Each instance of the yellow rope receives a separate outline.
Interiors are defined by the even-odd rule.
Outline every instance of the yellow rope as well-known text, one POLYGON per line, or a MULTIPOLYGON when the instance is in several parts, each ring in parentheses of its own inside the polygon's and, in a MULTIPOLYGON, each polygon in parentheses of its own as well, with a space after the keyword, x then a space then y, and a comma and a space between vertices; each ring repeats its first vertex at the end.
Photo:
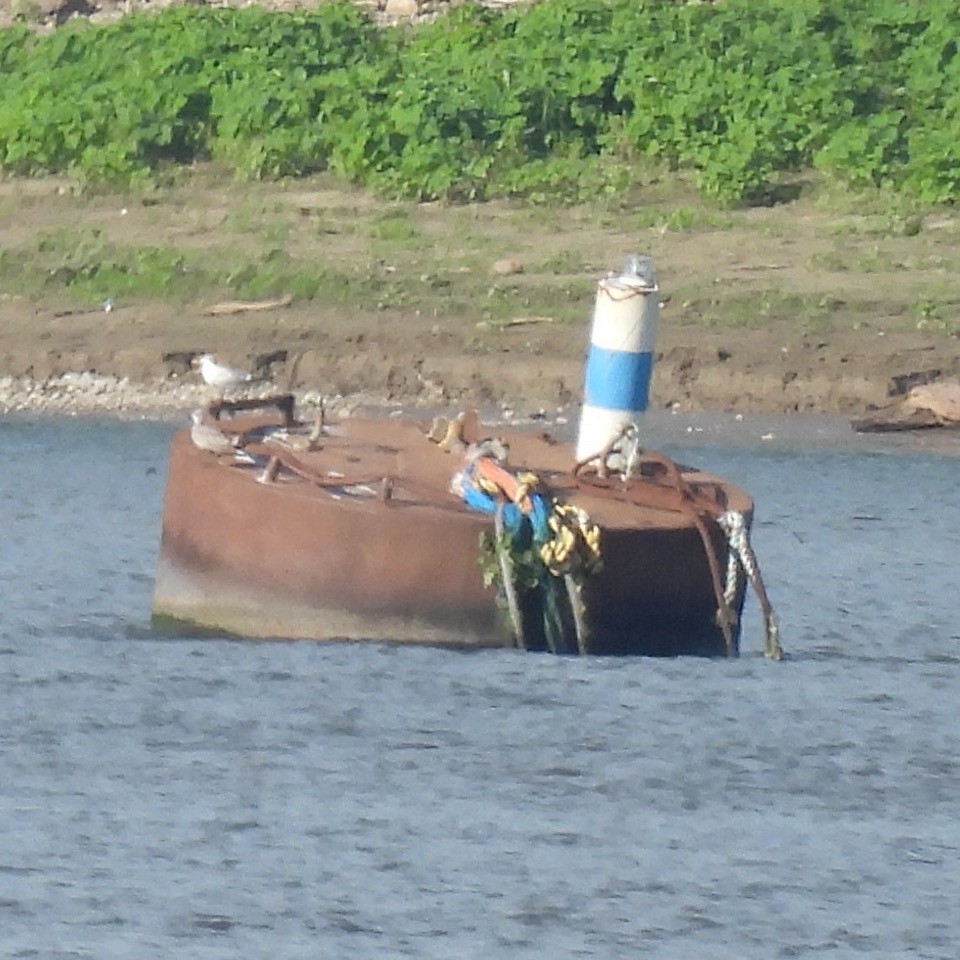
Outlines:
POLYGON ((584 510, 573 505, 554 502, 548 522, 554 538, 541 546, 540 556, 550 573, 558 577, 568 574, 589 574, 598 571, 602 564, 600 544, 600 528, 592 522, 584 510))

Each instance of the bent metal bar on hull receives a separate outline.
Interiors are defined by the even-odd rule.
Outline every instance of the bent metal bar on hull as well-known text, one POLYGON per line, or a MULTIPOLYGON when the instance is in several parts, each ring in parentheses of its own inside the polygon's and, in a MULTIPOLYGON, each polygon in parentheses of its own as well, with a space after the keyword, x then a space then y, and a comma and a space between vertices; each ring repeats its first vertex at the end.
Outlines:
POLYGON ((735 655, 747 573, 757 586, 767 626, 768 656, 779 657, 775 624, 746 540, 754 504, 744 491, 721 479, 677 465, 660 455, 634 450, 629 468, 618 473, 605 465, 623 459, 623 446, 612 443, 593 469, 575 467, 572 446, 545 434, 497 431, 495 439, 482 437, 475 416, 459 416, 442 435, 413 420, 351 419, 310 425, 296 421, 291 395, 261 401, 215 402, 202 420, 232 440, 224 448, 198 444, 185 429, 172 442, 153 607, 156 623, 185 632, 207 631, 244 637, 407 642, 460 647, 518 646, 572 653, 735 655), (597 554, 590 563, 574 563, 575 549, 551 574, 539 558, 542 545, 526 517, 534 516, 535 500, 545 512, 542 527, 559 540, 595 532, 597 554), (466 497, 462 485, 481 459, 489 468, 466 497), (276 406, 280 416, 246 412, 264 404, 276 406), (489 499, 488 513, 469 504, 470 496, 489 499), (744 521, 728 537, 730 516, 744 521))

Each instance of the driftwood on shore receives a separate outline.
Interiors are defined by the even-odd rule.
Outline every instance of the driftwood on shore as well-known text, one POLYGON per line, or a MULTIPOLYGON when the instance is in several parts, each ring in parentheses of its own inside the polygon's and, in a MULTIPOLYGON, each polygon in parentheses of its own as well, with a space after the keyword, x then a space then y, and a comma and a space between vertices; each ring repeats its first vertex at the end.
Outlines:
POLYGON ((292 295, 285 295, 278 298, 260 301, 225 301, 214 304, 204 311, 207 316, 220 316, 252 312, 261 312, 284 308, 291 305, 294 299, 292 295))
POLYGON ((852 421, 852 428, 858 432, 889 432, 936 428, 960 429, 960 383, 936 382, 913 387, 905 396, 888 406, 872 412, 868 416, 852 421))

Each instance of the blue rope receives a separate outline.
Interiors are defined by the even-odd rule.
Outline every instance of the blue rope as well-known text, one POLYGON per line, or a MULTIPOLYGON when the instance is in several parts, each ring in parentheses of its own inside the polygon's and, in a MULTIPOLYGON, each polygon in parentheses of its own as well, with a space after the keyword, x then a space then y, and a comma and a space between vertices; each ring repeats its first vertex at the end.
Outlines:
MULTIPOLYGON (((469 508, 479 512, 495 515, 499 507, 501 511, 502 529, 509 531, 512 541, 518 549, 525 549, 531 542, 538 547, 549 541, 552 536, 548 521, 553 507, 542 494, 533 493, 529 495, 531 507, 529 514, 524 514, 515 503, 501 504, 475 483, 472 469, 466 469, 462 476, 462 499, 469 508)), ((564 625, 558 601, 559 581, 549 575, 542 577, 537 588, 541 598, 544 637, 548 650, 553 653, 566 652, 567 648, 564 625)))
MULTIPOLYGON (((529 495, 532 511, 526 516, 516 504, 509 503, 503 504, 503 527, 512 534, 514 541, 518 539, 525 520, 529 522, 534 542, 538 544, 543 544, 550 540, 551 536, 548 520, 551 509, 544 495, 534 493, 529 495)), ((465 504, 473 510, 492 515, 496 512, 498 502, 490 495, 484 491, 474 482, 472 471, 465 471, 462 498, 465 504)))
POLYGON ((543 544, 552 539, 548 521, 552 509, 542 494, 530 494, 532 508, 528 518, 532 528, 534 541, 539 544, 543 544))
MULTIPOLYGON (((492 515, 496 512, 497 502, 489 495, 474 485, 465 485, 462 494, 463 501, 467 506, 476 511, 492 515)), ((503 517, 504 527, 512 533, 516 532, 522 524, 523 516, 521 511, 515 504, 507 503, 503 505, 503 517)))

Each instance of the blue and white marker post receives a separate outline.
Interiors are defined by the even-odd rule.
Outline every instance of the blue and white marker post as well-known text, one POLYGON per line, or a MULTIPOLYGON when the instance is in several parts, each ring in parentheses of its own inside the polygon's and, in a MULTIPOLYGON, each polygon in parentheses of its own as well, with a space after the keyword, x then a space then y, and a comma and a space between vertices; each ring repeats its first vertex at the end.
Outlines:
POLYGON ((585 372, 584 398, 576 447, 576 459, 580 463, 600 453, 627 425, 636 423, 647 407, 659 313, 659 292, 650 258, 633 254, 626 258, 621 275, 600 280, 598 287, 585 372))

